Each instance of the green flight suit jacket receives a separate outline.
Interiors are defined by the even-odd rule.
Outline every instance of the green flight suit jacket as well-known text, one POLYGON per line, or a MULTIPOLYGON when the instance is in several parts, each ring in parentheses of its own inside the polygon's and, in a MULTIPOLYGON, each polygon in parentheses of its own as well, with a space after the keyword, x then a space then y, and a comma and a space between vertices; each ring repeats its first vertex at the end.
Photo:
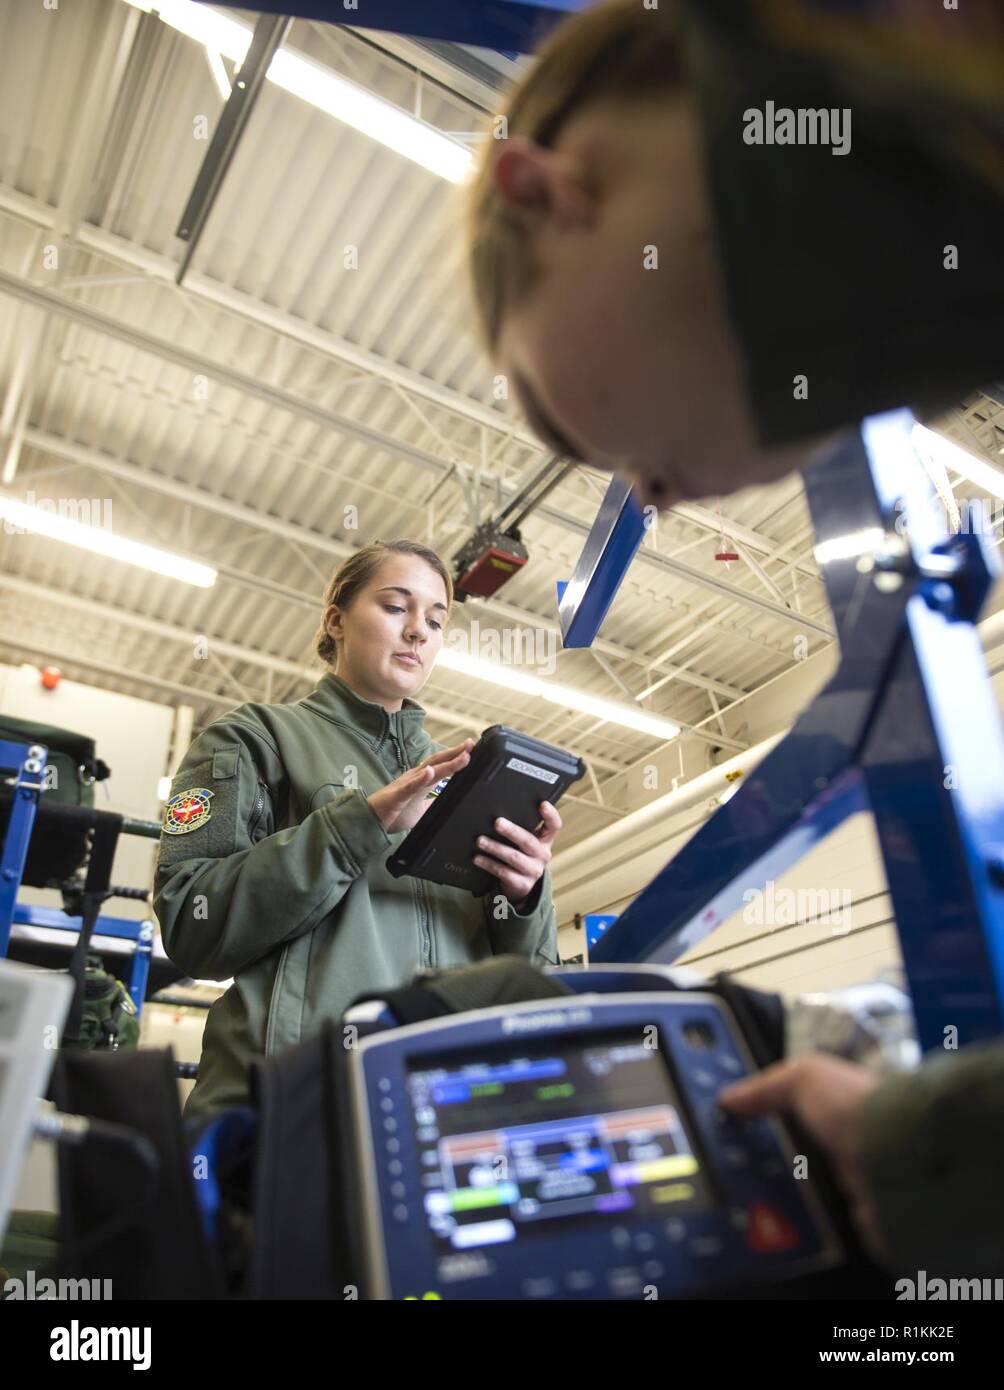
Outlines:
POLYGON ((193 742, 172 783, 156 870, 154 904, 167 954, 188 976, 234 981, 209 1011, 198 1078, 185 1109, 186 1117, 203 1117, 248 1099, 251 1060, 296 1044, 330 1019, 335 1020, 362 993, 399 987, 422 967, 458 966, 506 953, 520 954, 539 966, 558 964, 556 921, 547 869, 519 913, 505 898, 502 887, 478 900, 467 892, 389 873, 385 861, 407 832, 386 833, 366 798, 439 749, 423 728, 425 710, 407 697, 395 714, 361 698, 330 672, 308 697, 295 704, 241 706, 213 723, 193 742))
MULTIPOLYGON (((922 1270, 928 1278, 986 1279, 1004 1277, 1004 1041, 997 1040, 938 1055, 928 1054, 919 1069, 889 1076, 864 1102, 861 1124, 862 1167, 875 1208, 889 1266, 898 1274, 919 1281, 922 1270)), ((958 1297, 980 1297, 980 1293, 962 1294, 958 1297)))

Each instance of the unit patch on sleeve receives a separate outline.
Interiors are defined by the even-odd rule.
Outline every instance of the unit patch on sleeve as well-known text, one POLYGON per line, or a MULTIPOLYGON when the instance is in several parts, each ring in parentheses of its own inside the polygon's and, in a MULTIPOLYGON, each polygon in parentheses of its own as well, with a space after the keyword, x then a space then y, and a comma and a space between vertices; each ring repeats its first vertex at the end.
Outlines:
POLYGON ((197 829, 208 821, 211 816, 210 800, 215 794, 206 788, 192 788, 173 797, 166 803, 162 826, 163 833, 174 835, 186 834, 197 829))

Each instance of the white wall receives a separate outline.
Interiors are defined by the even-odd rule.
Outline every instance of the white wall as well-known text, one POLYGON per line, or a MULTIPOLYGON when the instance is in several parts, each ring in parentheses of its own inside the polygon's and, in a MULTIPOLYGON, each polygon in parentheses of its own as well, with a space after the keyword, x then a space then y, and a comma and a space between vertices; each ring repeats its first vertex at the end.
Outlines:
POLYGON ((739 975, 745 984, 789 995, 834 989, 874 979, 881 973, 899 969, 901 960, 882 859, 871 813, 851 817, 774 883, 774 919, 757 921, 757 903, 752 901, 680 960, 710 975, 722 970, 739 975), (830 904, 839 908, 839 917, 828 918, 820 890, 827 890, 830 904), (798 902, 798 889, 811 890, 798 902))
MULTIPOLYGON (((709 976, 721 970, 737 974, 749 985, 788 995, 823 990, 874 979, 880 972, 899 969, 900 958, 890 900, 872 815, 863 813, 848 820, 774 882, 773 913, 765 909, 761 925, 755 920, 756 904, 752 902, 717 927, 677 963, 691 965, 709 976), (824 913, 827 903, 841 908, 839 921, 830 921, 824 913), (811 890, 798 904, 798 889, 811 890), (826 889, 830 897, 823 901, 819 891, 826 889)), ((574 930, 573 912, 620 913, 713 813, 704 802, 667 823, 663 840, 638 850, 639 837, 631 837, 623 847, 598 857, 588 876, 563 888, 560 867, 556 875, 555 899, 559 918, 559 944, 563 958, 583 950, 584 932, 574 930)))
MULTIPOLYGON (((788 995, 836 989, 900 970, 901 960, 893 910, 871 813, 852 817, 774 883, 775 892, 823 889, 850 894, 849 912, 840 924, 817 920, 757 924, 738 912, 679 961, 710 975, 723 970, 737 974, 744 983, 788 995)), ((560 850, 552 865, 562 956, 581 952, 584 933, 574 931, 574 914, 622 912, 716 809, 709 797, 677 815, 669 815, 619 844, 610 829, 598 833, 596 852, 580 854, 569 871, 564 869, 560 850)), ((814 697, 834 668, 836 654, 829 650, 814 657, 742 705, 749 740, 756 742, 786 727, 814 697)), ((1002 620, 981 625, 991 672, 1003 663, 997 628, 1004 629, 1002 620)), ((1004 667, 990 677, 999 708, 1004 710, 1004 667)), ((637 798, 640 805, 666 794, 661 787, 637 798)))

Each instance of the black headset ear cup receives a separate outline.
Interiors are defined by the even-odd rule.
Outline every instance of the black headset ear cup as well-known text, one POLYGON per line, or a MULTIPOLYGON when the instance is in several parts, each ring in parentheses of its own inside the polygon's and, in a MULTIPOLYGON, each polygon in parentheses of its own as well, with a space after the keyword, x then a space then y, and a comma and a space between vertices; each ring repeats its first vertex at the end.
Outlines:
POLYGON ((781 1060, 785 1052, 785 1019, 783 999, 780 995, 752 989, 741 985, 726 975, 718 974, 711 982, 713 991, 721 996, 730 1007, 743 1033, 755 1062, 761 1068, 781 1060))

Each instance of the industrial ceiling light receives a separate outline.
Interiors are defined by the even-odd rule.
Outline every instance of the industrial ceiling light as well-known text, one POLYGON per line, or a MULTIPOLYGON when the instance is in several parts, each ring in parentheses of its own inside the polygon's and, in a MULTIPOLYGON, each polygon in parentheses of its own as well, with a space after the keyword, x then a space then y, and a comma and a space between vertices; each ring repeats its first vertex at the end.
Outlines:
POLYGON ((513 667, 503 666, 444 645, 436 659, 437 667, 447 669, 521 693, 543 699, 551 703, 647 734, 662 741, 670 741, 679 735, 680 727, 669 721, 642 710, 597 697, 569 686, 545 680, 513 667))
POLYGON ((131 564, 179 581, 203 588, 211 587, 217 580, 217 570, 182 556, 114 534, 109 530, 79 522, 71 518, 40 506, 34 506, 0 495, 0 517, 6 534, 38 534, 123 562, 131 564))
POLYGON ((882 527, 873 527, 833 537, 814 545, 814 555, 818 565, 826 565, 836 560, 852 558, 866 554, 877 549, 886 537, 882 527))
POLYGON ((995 497, 1004 500, 1004 473, 957 444, 943 435, 920 424, 915 424, 911 432, 912 441, 918 453, 923 457, 929 457, 939 464, 983 488, 995 497))
MULTIPOLYGON (((392 104, 292 50, 280 49, 275 55, 266 75, 269 81, 452 183, 461 183, 473 166, 473 156, 464 146, 392 104)), ((252 38, 252 28, 191 0, 124 0, 128 4, 147 13, 157 14, 166 25, 204 45, 207 49, 240 65, 244 60, 252 38)))
POLYGON ((231 92, 230 82, 220 54, 214 50, 206 48, 206 55, 212 76, 222 99, 227 102, 231 92))

